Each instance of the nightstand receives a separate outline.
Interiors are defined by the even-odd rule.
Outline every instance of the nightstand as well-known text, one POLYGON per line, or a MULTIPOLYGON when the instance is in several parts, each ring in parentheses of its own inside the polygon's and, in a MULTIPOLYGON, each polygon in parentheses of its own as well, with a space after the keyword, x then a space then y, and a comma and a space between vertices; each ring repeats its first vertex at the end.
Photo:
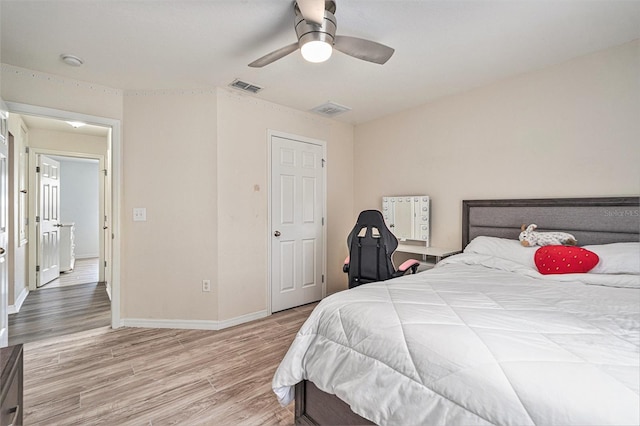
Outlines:
POLYGON ((23 346, 21 344, 4 348, 0 348, 0 425, 11 425, 15 426, 22 425, 23 415, 23 346))

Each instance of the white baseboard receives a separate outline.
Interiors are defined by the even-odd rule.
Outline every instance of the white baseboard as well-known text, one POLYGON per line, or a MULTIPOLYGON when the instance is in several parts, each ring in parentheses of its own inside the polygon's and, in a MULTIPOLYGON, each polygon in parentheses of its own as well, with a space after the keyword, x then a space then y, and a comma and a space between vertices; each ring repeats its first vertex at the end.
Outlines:
POLYGON ((262 310, 264 311, 260 311, 221 321, 218 321, 219 327, 218 329, 223 329, 238 325, 259 319, 267 317, 268 315, 266 310, 262 310))
POLYGON ((21 308, 21 307, 29 293, 29 291, 27 287, 23 288, 20 294, 17 298, 14 305, 8 305, 8 314, 13 314, 18 313, 21 308))
POLYGON ((157 328, 189 329, 210 330, 219 330, 263 318, 267 316, 267 311, 265 310, 221 321, 201 320, 181 320, 159 319, 148 319, 126 318, 121 319, 121 326, 130 327, 157 328))
POLYGON ((87 259, 99 258, 99 254, 75 254, 75 256, 74 256, 76 260, 87 259))

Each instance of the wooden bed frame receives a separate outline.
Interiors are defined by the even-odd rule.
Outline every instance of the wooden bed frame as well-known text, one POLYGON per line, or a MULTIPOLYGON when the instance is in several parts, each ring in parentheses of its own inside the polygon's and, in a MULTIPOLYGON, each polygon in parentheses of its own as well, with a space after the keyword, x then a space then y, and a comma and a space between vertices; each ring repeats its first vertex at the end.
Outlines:
POLYGON ((373 425, 374 423, 356 414, 350 409, 349 405, 334 395, 321 391, 310 381, 304 380, 295 386, 295 423, 301 425, 373 425))
MULTIPOLYGON (((576 237, 579 245, 598 244, 625 241, 640 241, 640 197, 609 197, 603 198, 522 199, 502 200, 463 200, 462 225, 462 249, 476 236, 483 235, 514 239, 518 238, 521 224, 537 223, 541 230, 559 230, 571 233, 576 237)), ((321 391, 310 381, 304 380, 295 386, 295 422, 299 425, 372 425, 372 422, 352 412, 349 405, 334 395, 321 391)))

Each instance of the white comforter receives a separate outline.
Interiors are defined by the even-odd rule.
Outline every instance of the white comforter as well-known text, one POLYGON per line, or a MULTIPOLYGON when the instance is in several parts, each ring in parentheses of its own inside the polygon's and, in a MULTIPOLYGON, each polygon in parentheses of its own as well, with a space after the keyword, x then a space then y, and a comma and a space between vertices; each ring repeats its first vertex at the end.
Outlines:
POLYGON ((587 274, 547 278, 508 261, 475 254, 461 254, 447 259, 433 270, 388 281, 365 285, 327 297, 315 309, 299 332, 274 376, 273 387, 281 403, 286 406, 293 398, 293 385, 304 379, 311 380, 322 390, 336 395, 349 404, 354 412, 378 424, 407 425, 474 425, 483 424, 520 425, 638 425, 640 421, 640 277, 588 277, 589 285, 576 279, 587 274))

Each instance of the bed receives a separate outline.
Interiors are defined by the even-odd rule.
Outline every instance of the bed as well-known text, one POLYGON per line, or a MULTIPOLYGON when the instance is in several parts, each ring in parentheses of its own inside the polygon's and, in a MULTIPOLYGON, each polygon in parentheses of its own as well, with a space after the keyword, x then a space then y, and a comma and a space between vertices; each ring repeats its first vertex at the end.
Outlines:
POLYGON ((640 233, 639 197, 617 197, 613 198, 518 200, 472 200, 463 202, 463 253, 445 259, 430 271, 363 286, 329 296, 318 305, 298 333, 275 374, 272 385, 281 404, 296 403, 296 424, 382 424, 401 425, 430 424, 475 425, 498 424, 530 425, 563 424, 623 425, 640 423, 640 233), (537 248, 522 247, 517 240, 521 224, 537 223, 542 230, 571 232, 586 252, 600 256, 597 266, 587 273, 542 275, 533 260, 537 248))

